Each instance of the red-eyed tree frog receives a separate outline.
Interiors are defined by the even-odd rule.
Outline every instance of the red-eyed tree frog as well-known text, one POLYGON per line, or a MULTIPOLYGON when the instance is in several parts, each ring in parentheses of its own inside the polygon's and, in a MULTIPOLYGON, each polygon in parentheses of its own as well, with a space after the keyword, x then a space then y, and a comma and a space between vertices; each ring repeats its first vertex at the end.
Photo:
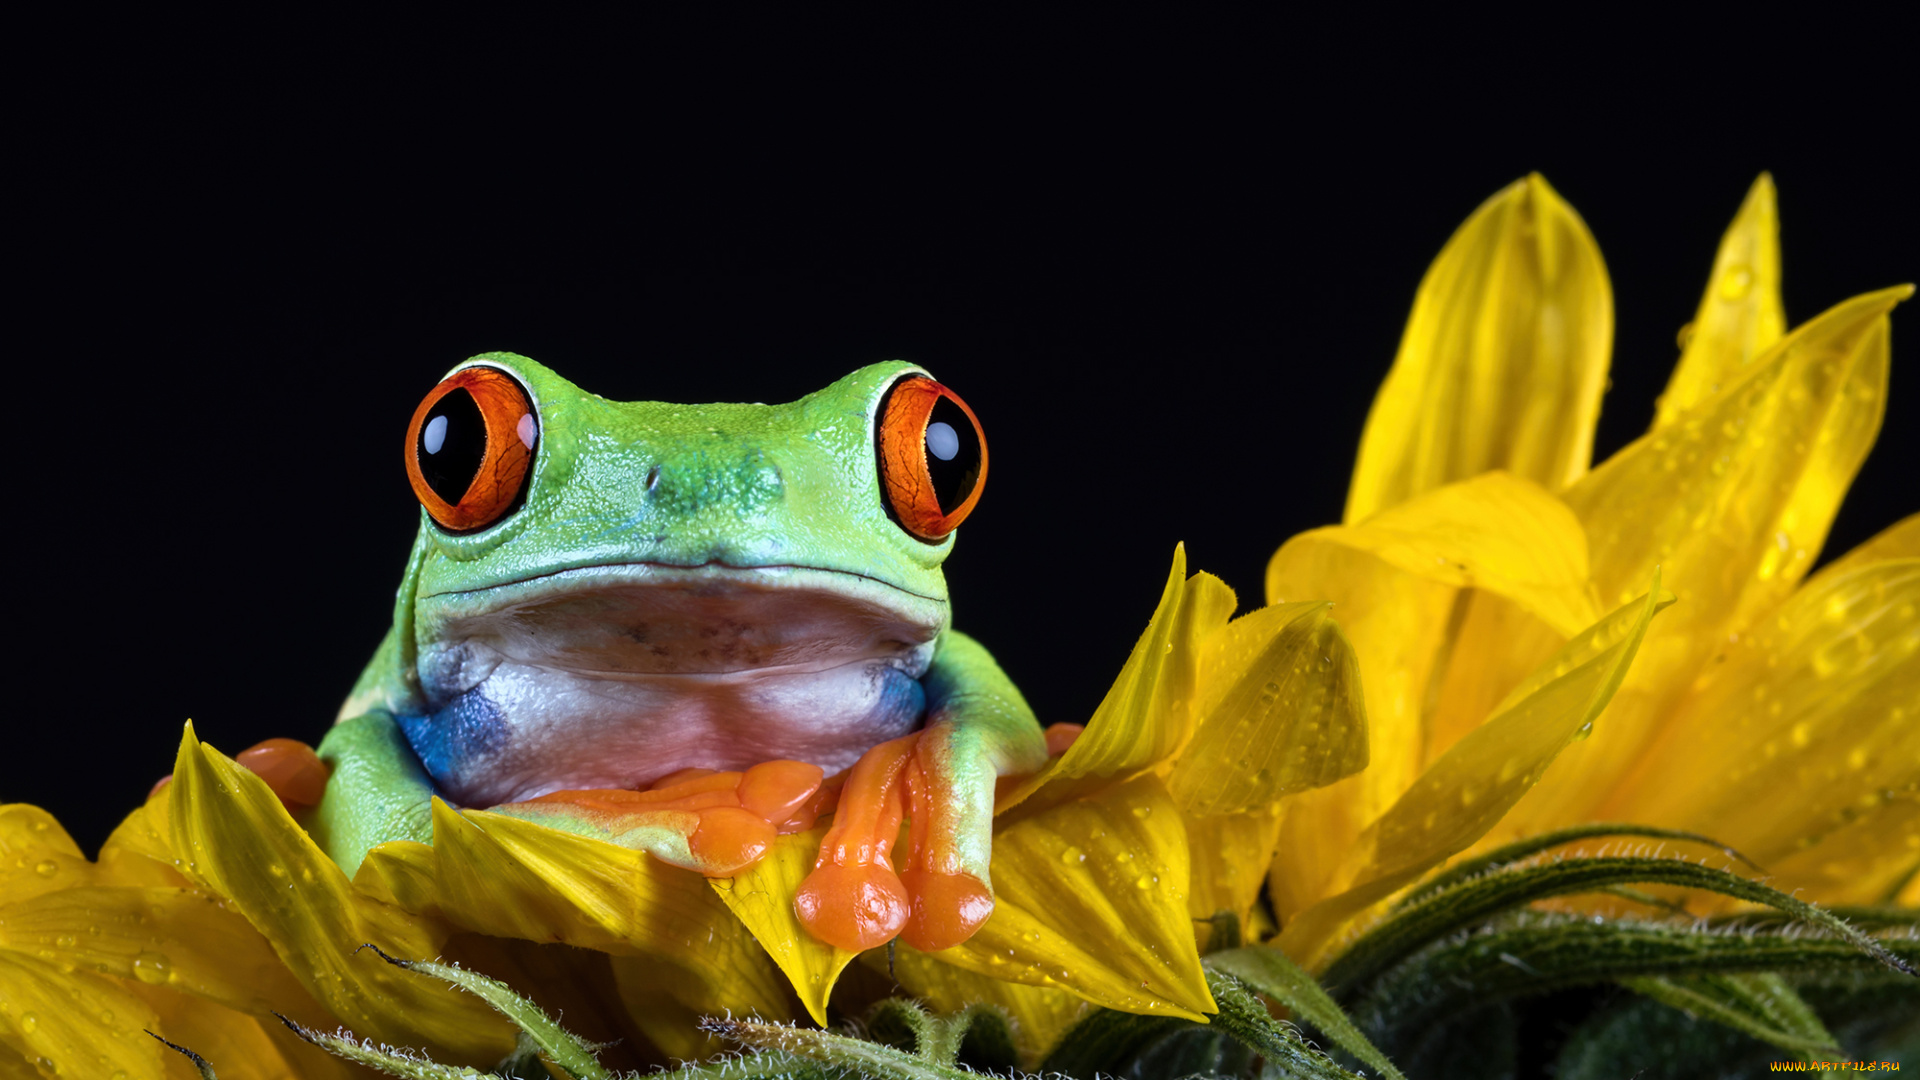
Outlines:
POLYGON ((728 876, 760 858, 777 833, 803 831, 830 808, 835 816, 795 907, 814 935, 846 948, 869 948, 898 936, 926 950, 964 941, 990 913, 991 816, 997 778, 1039 770, 1048 742, 1021 695, 982 646, 953 629, 941 565, 980 493, 988 459, 981 426, 961 399, 910 362, 875 363, 789 405, 608 402, 521 355, 489 352, 457 366, 418 406, 406 435, 406 468, 423 517, 386 636, 318 751, 330 774, 308 821, 318 841, 351 874, 375 844, 402 839, 432 842, 431 800, 505 814, 608 840, 709 876, 728 876), (904 816, 913 819, 911 851, 889 851, 904 816))

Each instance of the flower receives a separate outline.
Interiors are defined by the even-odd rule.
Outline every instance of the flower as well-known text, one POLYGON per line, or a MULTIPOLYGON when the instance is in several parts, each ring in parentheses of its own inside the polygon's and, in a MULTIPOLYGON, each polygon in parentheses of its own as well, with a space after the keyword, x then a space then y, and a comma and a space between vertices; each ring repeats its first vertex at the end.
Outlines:
POLYGON ((983 1002, 1005 1009, 1030 1063, 1093 1005, 1196 1020, 1217 1009, 1199 954, 1236 921, 1308 965, 1323 966, 1381 903, 1458 854, 1589 820, 1631 820, 1710 833, 1768 865, 1778 882, 1834 903, 1914 896, 1920 853, 1920 663, 1920 516, 1910 517, 1796 588, 1878 426, 1888 363, 1887 311, 1911 289, 1866 294, 1784 334, 1771 182, 1762 176, 1729 233, 1652 432, 1593 471, 1586 468, 1611 339, 1611 299, 1600 255, 1576 214, 1536 175, 1494 196, 1450 240, 1421 286, 1400 354, 1369 418, 1344 523, 1291 538, 1269 565, 1266 607, 1231 621, 1233 592, 1176 553, 1152 620, 1086 730, 1035 776, 1003 782, 995 810, 993 916, 965 943, 939 951, 838 949, 805 933, 793 905, 828 826, 777 838, 765 858, 733 878, 709 880, 610 843, 499 814, 433 805, 434 842, 380 845, 349 880, 259 775, 184 732, 171 783, 150 794, 90 864, 45 812, 0 806, 0 1039, 42 1070, 158 1078, 167 1066, 151 1029, 217 1060, 223 1077, 349 1076, 341 1064, 291 1035, 274 1013, 484 1066, 513 1050, 514 1028, 474 997, 360 954, 449 958, 505 980, 587 1036, 691 1059, 715 1050, 693 1021, 729 1010, 789 1021, 905 989, 945 1013, 983 1002))
MULTIPOLYGON (((394 842, 373 849, 351 880, 320 849, 261 776, 199 741, 188 724, 172 775, 106 842, 98 866, 89 864, 41 810, 12 806, 24 859, 49 851, 71 867, 57 910, 38 915, 53 932, 1 940, 0 979, 34 946, 56 967, 49 982, 125 998, 129 978, 152 1004, 144 1010, 122 1003, 67 1031, 17 1024, 3 1034, 22 1054, 60 1060, 103 1038, 123 1047, 114 1063, 132 1077, 159 1076, 161 1048, 138 1036, 144 1026, 200 1050, 246 1044, 219 1065, 223 1075, 256 1075, 226 1063, 254 1058, 329 1075, 270 1015, 276 1009, 314 1027, 342 1023, 367 1038, 425 1048, 443 1059, 491 1065, 514 1047, 512 1028, 466 993, 408 976, 355 950, 364 943, 396 957, 451 957, 506 980, 596 1038, 624 1038, 671 1058, 692 1059, 717 1051, 695 1021, 728 1012, 825 1022, 828 999, 856 954, 816 940, 803 929, 793 902, 828 825, 778 838, 765 858, 733 878, 710 880, 611 843, 494 813, 433 805, 434 843, 394 842), (116 954, 165 956, 160 968, 108 967, 86 974, 98 950, 72 932, 99 915, 155 903, 155 889, 171 904, 206 912, 204 931, 165 938, 135 918, 116 954), (222 968, 226 956, 246 956, 245 973, 209 988, 198 973, 222 968)), ((1155 616, 1086 732, 1039 775, 1003 785, 994 844, 995 913, 964 945, 929 954, 900 945, 890 966, 900 985, 940 1008, 994 1001, 1012 1014, 1028 1058, 1037 1057, 1091 1004, 1198 1019, 1215 1008, 1200 966, 1195 919, 1254 907, 1278 821, 1270 806, 1284 794, 1333 781, 1365 766, 1367 742, 1353 659, 1323 603, 1280 604, 1229 622, 1235 598, 1216 577, 1188 573, 1178 550, 1155 616), (1190 860, 1189 833, 1205 838, 1190 860)), ((867 983, 890 969, 888 950, 869 952, 867 983)), ((27 911, 13 901, 0 910, 8 935, 27 911)), ((7 1002, 30 1000, 8 984, 7 1002)))
POLYGON ((1319 966, 1382 898, 1458 853, 1589 821, 1628 821, 1705 832, 1767 868, 1777 885, 1829 903, 1884 901, 1920 865, 1920 662, 1920 518, 1909 517, 1797 589, 1878 429, 1886 391, 1890 309, 1913 291, 1907 285, 1855 297, 1785 334, 1773 183, 1762 175, 1728 231, 1651 431, 1589 472, 1587 466, 1611 342, 1611 292, 1598 249, 1579 218, 1537 174, 1500 191, 1461 226, 1422 281, 1397 358, 1365 427, 1343 524, 1292 537, 1269 564, 1267 599, 1329 598, 1357 654, 1373 732, 1373 762, 1365 773, 1288 803, 1270 878, 1283 949, 1319 966), (1606 714, 1555 746, 1517 716, 1516 696, 1559 667, 1606 607, 1630 611, 1656 569, 1678 603, 1652 623, 1606 714))

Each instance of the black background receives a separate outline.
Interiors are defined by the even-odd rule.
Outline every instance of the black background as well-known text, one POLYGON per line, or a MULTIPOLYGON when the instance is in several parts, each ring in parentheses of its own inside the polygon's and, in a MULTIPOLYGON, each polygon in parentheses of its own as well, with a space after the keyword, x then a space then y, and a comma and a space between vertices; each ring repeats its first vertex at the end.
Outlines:
MULTIPOLYGON (((1905 94, 1871 40, 1810 29, 1760 42, 1679 41, 1660 54, 1569 52, 1578 29, 1415 31, 1393 48, 1332 26, 1170 23, 922 27, 778 22, 741 17, 738 26, 525 25, 510 19, 426 28, 119 25, 36 37, 12 98, 10 634, 11 688, 0 797, 48 806, 90 852, 171 762, 183 720, 229 754, 271 735, 317 741, 380 637, 418 518, 399 456, 409 413, 446 367, 479 350, 522 351, 612 399, 789 401, 875 359, 912 358, 967 397, 990 437, 992 478, 947 567, 958 625, 989 644, 1047 722, 1087 717, 1151 612, 1175 542, 1257 604, 1265 558, 1292 532, 1338 520, 1359 432, 1423 271, 1457 224, 1498 188, 1537 169, 1581 212, 1603 250, 1616 294, 1615 360, 1596 450, 1601 458, 1644 431, 1724 228, 1756 173, 1771 168, 1781 189, 1787 314, 1796 324, 1854 293, 1920 277, 1905 94)), ((1911 311, 1899 311, 1887 425, 1827 546, 1841 551, 1918 508, 1911 311)))

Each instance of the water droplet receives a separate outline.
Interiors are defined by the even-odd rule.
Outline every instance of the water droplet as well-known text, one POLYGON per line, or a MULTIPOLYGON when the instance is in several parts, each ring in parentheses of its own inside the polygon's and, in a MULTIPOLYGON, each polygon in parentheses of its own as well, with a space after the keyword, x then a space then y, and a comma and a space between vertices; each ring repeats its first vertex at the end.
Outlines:
POLYGON ((1854 770, 1859 770, 1864 768, 1868 760, 1868 755, 1866 747, 1862 746, 1854 749, 1849 753, 1847 761, 1850 768, 1854 770))
POLYGON ((1574 740, 1583 740, 1587 738, 1591 735, 1593 727, 1592 722, 1590 721, 1581 726, 1574 734, 1574 740))
POLYGON ((58 1068, 55 1062, 51 1058, 42 1056, 36 1059, 36 1065, 47 1072, 58 1073, 58 1068))
POLYGON ((1062 852, 1061 857, 1062 862, 1071 866, 1084 863, 1086 856, 1082 850, 1075 846, 1069 846, 1062 852))
POLYGON ((1745 265, 1736 265, 1728 269, 1721 279, 1719 292, 1722 299, 1731 301, 1743 299, 1750 290, 1753 283, 1753 272, 1745 265))
POLYGON ((1131 812, 1138 819, 1145 819, 1151 816, 1153 811, 1151 805, 1141 805, 1133 808, 1131 812))
POLYGON ((37 1015, 33 1013, 25 1013, 20 1018, 18 1022, 19 1027, 23 1034, 31 1034, 37 1029, 38 1021, 37 1015))
POLYGON ((271 876, 280 879, 285 879, 287 876, 287 871, 285 867, 277 863, 269 863, 268 870, 271 876))
POLYGON ((1138 889, 1145 890, 1149 889, 1156 883, 1157 878, 1152 875, 1147 874, 1143 874, 1136 878, 1134 883, 1138 889))
POLYGON ((1791 740, 1796 748, 1805 748, 1811 740, 1812 728, 1810 723, 1803 721, 1793 725, 1790 731, 1791 740))
POLYGON ((38 862, 35 866, 35 871, 39 876, 46 877, 50 877, 57 873, 59 868, 57 863, 50 859, 45 859, 38 862))
POLYGON ((163 954, 150 951, 142 951, 134 960, 134 974, 139 981, 152 985, 156 985, 166 982, 171 974, 171 963, 169 958, 163 954))
POLYGON ((70 949, 74 947, 76 943, 75 936, 68 934, 61 934, 56 937, 56 947, 64 949, 70 949))

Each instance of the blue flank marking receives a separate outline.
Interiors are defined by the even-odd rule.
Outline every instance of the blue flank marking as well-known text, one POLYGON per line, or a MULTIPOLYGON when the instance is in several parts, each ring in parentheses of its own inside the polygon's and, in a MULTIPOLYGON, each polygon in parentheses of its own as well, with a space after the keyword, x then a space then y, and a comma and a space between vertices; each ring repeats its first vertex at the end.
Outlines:
POLYGON ((485 758, 508 742, 509 724, 499 708, 480 688, 474 688, 428 715, 401 715, 396 718, 422 765, 438 786, 443 788, 459 779, 464 767, 471 767, 475 758, 485 758))

